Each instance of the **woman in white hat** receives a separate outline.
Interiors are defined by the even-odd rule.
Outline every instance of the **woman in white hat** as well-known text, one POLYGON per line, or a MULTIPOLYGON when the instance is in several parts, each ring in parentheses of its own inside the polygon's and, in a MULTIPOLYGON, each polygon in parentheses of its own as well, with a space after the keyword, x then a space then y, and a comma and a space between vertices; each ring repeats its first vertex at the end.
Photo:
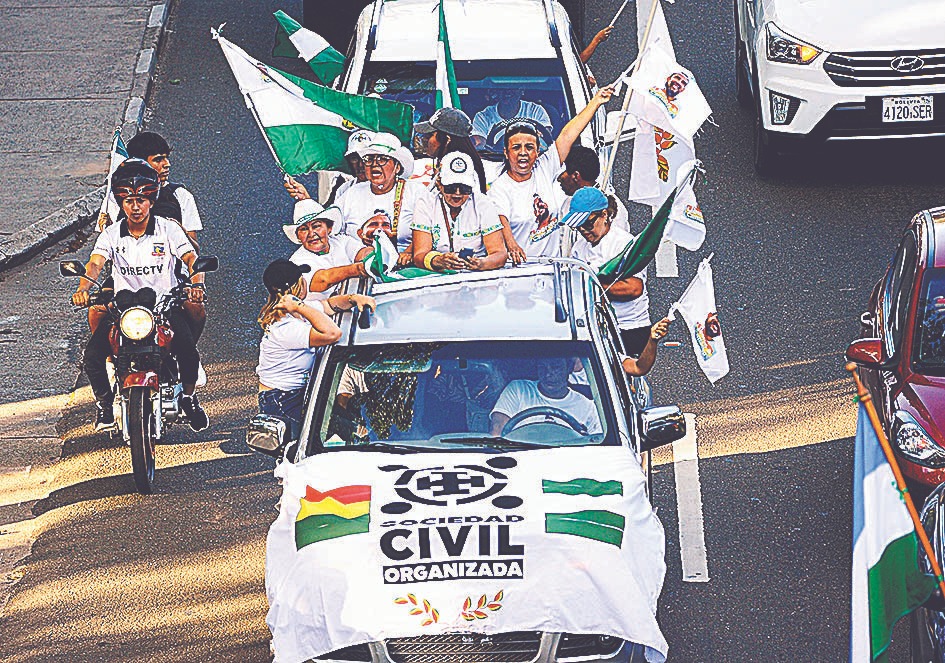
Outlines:
POLYGON ((426 188, 418 182, 407 180, 413 174, 414 163, 412 154, 394 135, 382 132, 375 135, 374 140, 358 151, 364 164, 367 181, 353 185, 337 200, 346 226, 341 231, 353 236, 366 220, 378 214, 378 210, 385 211, 391 220, 392 231, 397 240, 397 248, 401 256, 398 264, 403 266, 412 263, 411 234, 410 225, 417 200, 427 194, 426 188))
POLYGON ((480 190, 480 184, 473 160, 464 152, 450 152, 443 157, 435 191, 418 201, 412 223, 413 257, 414 265, 431 270, 489 270, 501 268, 506 262, 508 255, 502 235, 502 227, 496 207, 480 190))
POLYGON ((289 258, 292 263, 309 266, 312 275, 308 284, 306 302, 328 299, 332 287, 348 278, 367 275, 362 260, 370 250, 358 241, 346 235, 331 235, 332 228, 342 220, 341 211, 335 206, 325 208, 309 197, 296 202, 292 223, 283 224, 283 231, 289 240, 302 246, 289 258))

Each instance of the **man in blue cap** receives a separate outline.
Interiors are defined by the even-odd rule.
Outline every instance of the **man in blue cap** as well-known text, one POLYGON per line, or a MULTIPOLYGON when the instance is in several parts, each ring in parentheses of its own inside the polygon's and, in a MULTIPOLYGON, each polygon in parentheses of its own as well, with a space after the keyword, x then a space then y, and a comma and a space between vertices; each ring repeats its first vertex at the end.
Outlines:
MULTIPOLYGON (((584 187, 576 191, 571 201, 570 210, 560 223, 577 230, 579 235, 572 248, 571 257, 581 260, 597 271, 603 264, 623 251, 634 237, 626 231, 613 225, 609 210, 611 206, 607 196, 595 187, 584 187)), ((634 370, 628 372, 635 374, 642 369, 647 372, 655 359, 656 342, 666 334, 669 322, 662 320, 651 328, 645 269, 632 276, 611 283, 601 279, 608 287, 607 294, 613 305, 625 350, 631 358, 640 358, 631 363, 634 370)))

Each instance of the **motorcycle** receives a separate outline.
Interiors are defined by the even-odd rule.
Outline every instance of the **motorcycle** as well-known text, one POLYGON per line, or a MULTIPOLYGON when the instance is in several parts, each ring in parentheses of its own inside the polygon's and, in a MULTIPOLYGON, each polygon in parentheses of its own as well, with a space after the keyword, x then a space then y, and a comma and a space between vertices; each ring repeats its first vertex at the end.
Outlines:
MULTIPOLYGON (((178 421, 180 414, 178 399, 182 391, 176 359, 170 349, 173 332, 167 318, 168 312, 181 306, 187 298, 186 290, 191 284, 190 279, 177 285, 158 300, 154 290, 146 288, 133 292, 124 290, 116 294, 103 290, 101 284, 86 275, 84 265, 77 260, 59 262, 61 276, 84 278, 93 284, 88 305, 106 305, 107 317, 100 323, 110 325, 109 340, 120 400, 120 426, 122 437, 131 450, 133 476, 137 492, 150 495, 154 489, 155 447, 163 438, 166 427, 178 421)), ((217 271, 219 261, 214 255, 196 258, 191 274, 217 271)))

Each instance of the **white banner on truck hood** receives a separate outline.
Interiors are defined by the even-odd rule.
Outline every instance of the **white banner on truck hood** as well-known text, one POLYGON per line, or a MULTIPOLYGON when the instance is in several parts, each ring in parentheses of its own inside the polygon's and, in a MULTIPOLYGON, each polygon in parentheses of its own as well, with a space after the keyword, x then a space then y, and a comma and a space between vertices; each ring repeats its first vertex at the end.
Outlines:
POLYGON ((279 662, 301 662, 342 647, 383 639, 462 631, 494 633, 522 630, 612 635, 647 646, 647 661, 665 661, 667 646, 655 617, 665 571, 663 530, 645 494, 645 478, 635 454, 623 447, 574 447, 500 454, 462 453, 398 454, 350 451, 325 453, 297 464, 281 463, 275 471, 285 484, 279 517, 270 530, 267 542, 266 587, 270 608, 267 618, 279 662))

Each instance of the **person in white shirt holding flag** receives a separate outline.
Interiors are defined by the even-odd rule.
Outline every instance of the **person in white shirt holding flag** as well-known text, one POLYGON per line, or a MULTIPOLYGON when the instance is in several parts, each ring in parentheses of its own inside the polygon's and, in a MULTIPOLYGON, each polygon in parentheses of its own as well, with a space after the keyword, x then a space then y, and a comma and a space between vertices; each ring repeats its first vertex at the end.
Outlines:
POLYGON ((490 187, 489 196, 498 209, 503 226, 503 233, 510 257, 515 265, 525 262, 530 257, 558 255, 560 242, 558 211, 563 203, 563 192, 555 182, 572 148, 599 108, 607 102, 614 93, 613 87, 606 87, 599 90, 587 106, 564 126, 556 140, 539 157, 539 140, 537 132, 531 124, 516 124, 509 127, 505 134, 504 146, 505 162, 503 172, 490 187))

